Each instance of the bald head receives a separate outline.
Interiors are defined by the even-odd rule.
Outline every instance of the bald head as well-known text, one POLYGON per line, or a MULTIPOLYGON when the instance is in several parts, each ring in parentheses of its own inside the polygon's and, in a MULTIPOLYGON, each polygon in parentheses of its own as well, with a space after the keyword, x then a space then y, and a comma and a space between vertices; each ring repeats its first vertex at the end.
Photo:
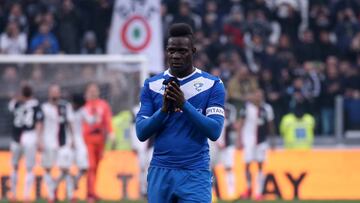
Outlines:
POLYGON ((59 85, 55 84, 54 84, 50 86, 48 90, 48 94, 49 100, 53 102, 57 102, 60 99, 61 95, 61 89, 59 85))

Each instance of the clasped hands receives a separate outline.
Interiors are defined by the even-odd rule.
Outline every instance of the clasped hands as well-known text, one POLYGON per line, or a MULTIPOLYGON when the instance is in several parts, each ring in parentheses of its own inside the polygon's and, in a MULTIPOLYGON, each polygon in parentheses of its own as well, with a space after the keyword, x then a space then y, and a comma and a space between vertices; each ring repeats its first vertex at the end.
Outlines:
POLYGON ((163 97, 163 105, 161 110, 164 112, 168 112, 173 111, 177 112, 181 111, 186 100, 185 99, 184 94, 177 83, 174 81, 170 81, 172 82, 169 82, 165 89, 163 97), (173 104, 173 108, 172 106, 173 104))

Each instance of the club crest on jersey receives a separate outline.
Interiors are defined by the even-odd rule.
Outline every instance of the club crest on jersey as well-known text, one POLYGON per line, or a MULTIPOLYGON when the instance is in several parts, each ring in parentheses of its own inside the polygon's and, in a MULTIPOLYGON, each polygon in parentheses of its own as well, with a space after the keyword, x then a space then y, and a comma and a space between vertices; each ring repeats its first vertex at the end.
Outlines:
POLYGON ((194 85, 195 89, 199 92, 201 91, 201 87, 203 87, 204 83, 195 83, 194 85))

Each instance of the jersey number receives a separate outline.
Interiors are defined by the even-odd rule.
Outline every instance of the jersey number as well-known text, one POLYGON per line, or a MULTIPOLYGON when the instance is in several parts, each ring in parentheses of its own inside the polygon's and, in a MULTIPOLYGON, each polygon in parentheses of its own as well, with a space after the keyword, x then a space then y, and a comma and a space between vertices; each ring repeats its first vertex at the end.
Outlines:
POLYGON ((32 110, 21 111, 21 110, 15 112, 14 125, 16 127, 21 127, 25 126, 30 128, 34 123, 34 110, 30 109, 32 110))

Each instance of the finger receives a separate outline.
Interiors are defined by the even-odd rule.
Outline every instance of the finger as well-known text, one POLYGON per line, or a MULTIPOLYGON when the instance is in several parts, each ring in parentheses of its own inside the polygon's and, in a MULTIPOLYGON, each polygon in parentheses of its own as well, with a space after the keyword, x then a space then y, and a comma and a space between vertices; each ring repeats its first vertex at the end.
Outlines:
POLYGON ((181 91, 180 87, 179 86, 176 82, 172 81, 170 84, 179 91, 181 91))
POLYGON ((168 95, 177 99, 179 98, 179 96, 176 92, 170 91, 169 91, 167 95, 168 95))
POLYGON ((171 87, 168 91, 168 94, 174 94, 178 97, 181 97, 182 96, 182 92, 177 91, 176 89, 172 87, 172 89, 171 87))
POLYGON ((176 90, 170 83, 169 86, 167 88, 167 92, 171 92, 175 93, 176 91, 176 90))
POLYGON ((183 94, 181 93, 183 92, 179 89, 178 89, 171 84, 170 83, 169 90, 170 90, 175 93, 179 95, 183 94))
POLYGON ((177 99, 169 95, 167 95, 166 98, 171 100, 175 102, 177 101, 177 99))

